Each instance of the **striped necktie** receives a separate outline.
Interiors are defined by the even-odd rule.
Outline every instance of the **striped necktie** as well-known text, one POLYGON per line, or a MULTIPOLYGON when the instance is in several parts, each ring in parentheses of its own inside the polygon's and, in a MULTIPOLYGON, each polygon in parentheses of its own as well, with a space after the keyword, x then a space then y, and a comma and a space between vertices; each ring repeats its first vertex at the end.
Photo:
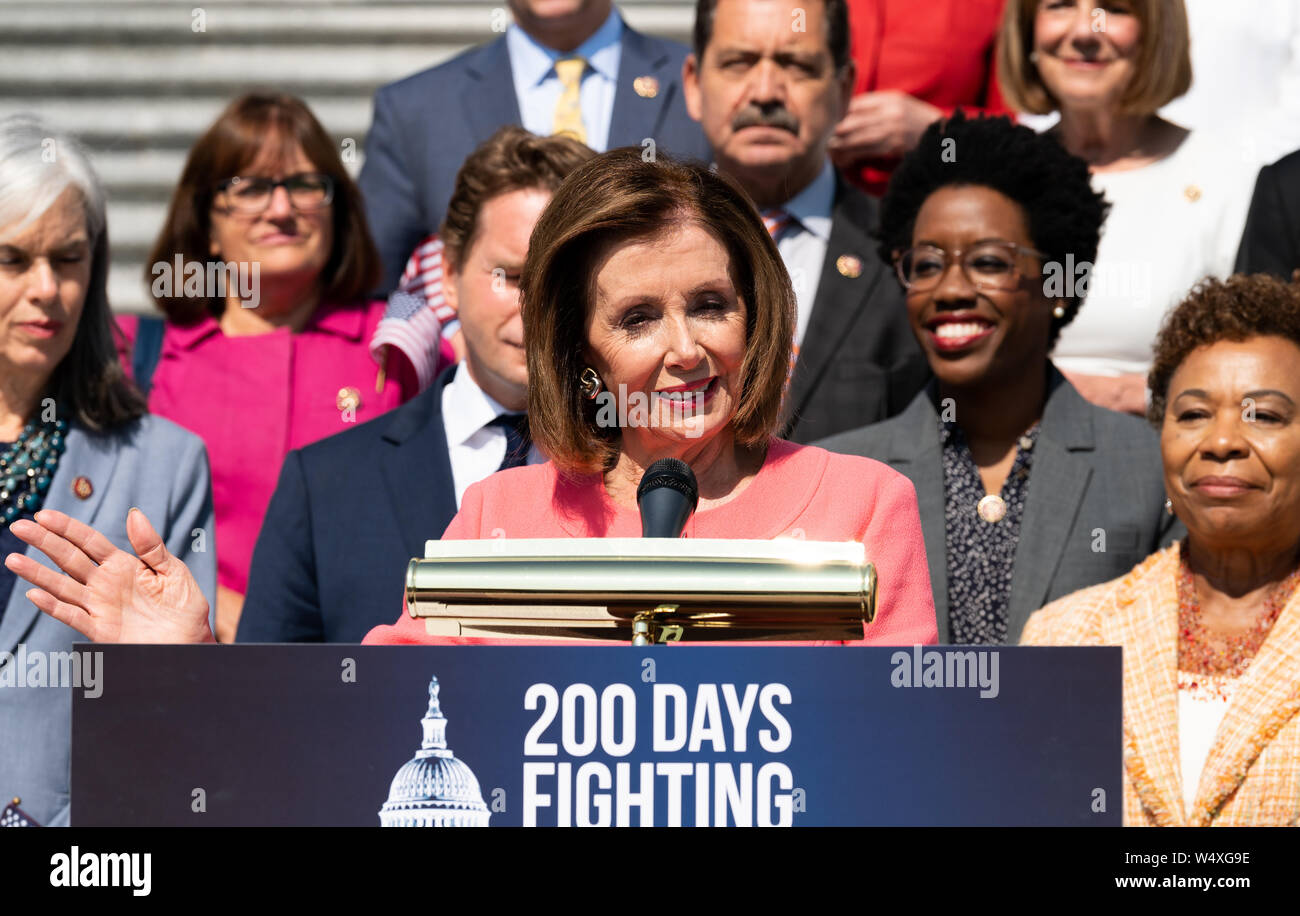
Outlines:
POLYGON ((501 414, 487 425, 502 428, 506 435, 507 443, 505 455, 498 471, 526 465, 531 444, 527 414, 501 414))
POLYGON ((788 211, 781 208, 768 208, 761 211, 761 217, 765 227, 775 242, 786 229, 798 222, 788 211))
MULTIPOLYGON (((787 211, 781 208, 767 208, 762 210, 760 214, 765 227, 775 242, 779 240, 782 233, 792 226, 798 224, 797 219, 787 211)), ((793 341, 786 378, 782 393, 783 402, 788 393, 798 359, 799 349, 798 341, 793 341)))
POLYGON ((583 124, 580 100, 580 87, 587 63, 582 57, 573 57, 556 61, 555 69, 563 89, 557 101, 554 116, 552 134, 566 134, 581 142, 586 142, 586 132, 583 124))

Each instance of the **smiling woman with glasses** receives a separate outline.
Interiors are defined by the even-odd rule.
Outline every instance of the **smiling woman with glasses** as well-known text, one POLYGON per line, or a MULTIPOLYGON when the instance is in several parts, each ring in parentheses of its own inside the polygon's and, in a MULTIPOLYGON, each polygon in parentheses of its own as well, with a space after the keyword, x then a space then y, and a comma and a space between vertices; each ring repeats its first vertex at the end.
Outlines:
POLYGON ((1047 357, 1057 336, 1077 315, 1087 289, 1072 266, 1093 260, 1108 205, 1090 188, 1086 163, 1068 154, 1055 140, 1001 119, 955 118, 931 127, 895 173, 882 206, 882 250, 893 257, 911 324, 936 380, 898 417, 821 442, 827 448, 884 460, 912 479, 917 491, 942 643, 1014 644, 1029 615, 1047 601, 1119 575, 1169 537, 1173 519, 1164 513, 1157 440, 1139 420, 1091 405, 1064 379, 1047 357))
POLYGON ((411 365, 393 349, 382 367, 371 358, 369 344, 386 306, 367 297, 379 278, 379 261, 365 224, 359 192, 341 162, 337 147, 303 102, 290 96, 252 94, 233 101, 190 151, 162 230, 150 256, 145 281, 167 321, 123 316, 119 321, 132 352, 131 369, 152 410, 203 436, 211 456, 216 510, 219 581, 217 636, 232 640, 242 606, 253 547, 287 452, 352 427, 408 400, 419 389, 411 365))

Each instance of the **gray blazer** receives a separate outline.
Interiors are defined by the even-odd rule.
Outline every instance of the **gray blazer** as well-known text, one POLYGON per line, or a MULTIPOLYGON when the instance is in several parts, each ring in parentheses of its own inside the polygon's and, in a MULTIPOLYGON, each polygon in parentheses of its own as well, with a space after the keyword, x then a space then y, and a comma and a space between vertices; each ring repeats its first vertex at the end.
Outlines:
MULTIPOLYGON (((1030 614, 1056 598, 1122 576, 1146 556, 1184 534, 1182 526, 1164 510, 1165 495, 1158 436, 1140 419, 1091 405, 1051 366, 1047 400, 1036 445, 1009 598, 1008 642, 1015 645, 1030 614)), ((919 394, 900 416, 814 443, 829 450, 879 459, 910 478, 916 489, 936 609, 940 643, 950 642, 945 513, 945 488, 934 384, 919 394)))
MULTIPOLYGON (((130 507, 140 507, 162 535, 170 551, 189 566, 211 607, 215 608, 216 565, 211 484, 206 450, 199 438, 167 420, 149 414, 107 435, 95 435, 72 423, 66 439, 66 449, 52 482, 43 508, 56 509, 95 527, 123 550, 132 552, 124 524, 130 507), (85 500, 77 497, 72 486, 80 476, 89 480, 93 492, 85 500)), ((42 825, 57 826, 69 823, 70 734, 72 688, 19 686, 18 658, 27 658, 26 672, 35 672, 36 654, 65 653, 84 638, 73 629, 40 612, 25 596, 28 587, 20 578, 13 589, 0 622, 0 685, 0 731, 0 799, 22 798, 21 808, 42 825)), ((26 554, 47 566, 55 568, 41 552, 29 547, 26 554)))

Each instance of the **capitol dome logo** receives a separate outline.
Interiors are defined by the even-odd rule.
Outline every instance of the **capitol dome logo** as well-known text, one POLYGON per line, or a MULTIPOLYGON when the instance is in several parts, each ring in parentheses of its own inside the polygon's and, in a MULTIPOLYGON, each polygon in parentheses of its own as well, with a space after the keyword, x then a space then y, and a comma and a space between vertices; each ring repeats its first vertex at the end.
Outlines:
POLYGON ((477 779, 468 766, 456 758, 448 747, 445 738, 447 722, 440 709, 439 698, 440 685, 436 676, 430 680, 428 708, 422 720, 423 741, 414 758, 401 767, 392 780, 388 798, 379 811, 381 827, 487 827, 490 814, 483 800, 477 779))

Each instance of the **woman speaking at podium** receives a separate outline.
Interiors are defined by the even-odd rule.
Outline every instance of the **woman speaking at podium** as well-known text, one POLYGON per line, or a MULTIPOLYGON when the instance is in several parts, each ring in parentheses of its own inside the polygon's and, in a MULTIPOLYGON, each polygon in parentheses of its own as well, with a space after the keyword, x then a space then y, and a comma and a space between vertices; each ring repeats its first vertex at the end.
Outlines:
MULTIPOLYGON (((791 282, 761 218, 741 189, 702 165, 643 160, 640 149, 627 148, 597 157, 573 172, 557 191, 533 232, 521 282, 529 390, 529 433, 549 462, 500 472, 469 488, 444 538, 635 537, 641 534, 636 492, 644 471, 663 457, 689 464, 699 484, 699 506, 682 531, 683 538, 860 540, 880 576, 877 613, 864 642, 882 645, 933 644, 937 639, 936 618, 914 488, 904 476, 871 459, 838 455, 776 439, 790 367, 795 305, 791 282)), ((128 525, 141 560, 121 564, 113 582, 81 581, 29 566, 35 604, 94 639, 179 642, 205 638, 207 609, 180 562, 166 554, 145 519, 135 512, 128 525)), ((85 567, 77 558, 93 532, 51 516, 33 541, 65 569, 85 567)), ((396 624, 372 629, 365 642, 384 644, 431 642, 420 622, 403 614, 396 624)))

